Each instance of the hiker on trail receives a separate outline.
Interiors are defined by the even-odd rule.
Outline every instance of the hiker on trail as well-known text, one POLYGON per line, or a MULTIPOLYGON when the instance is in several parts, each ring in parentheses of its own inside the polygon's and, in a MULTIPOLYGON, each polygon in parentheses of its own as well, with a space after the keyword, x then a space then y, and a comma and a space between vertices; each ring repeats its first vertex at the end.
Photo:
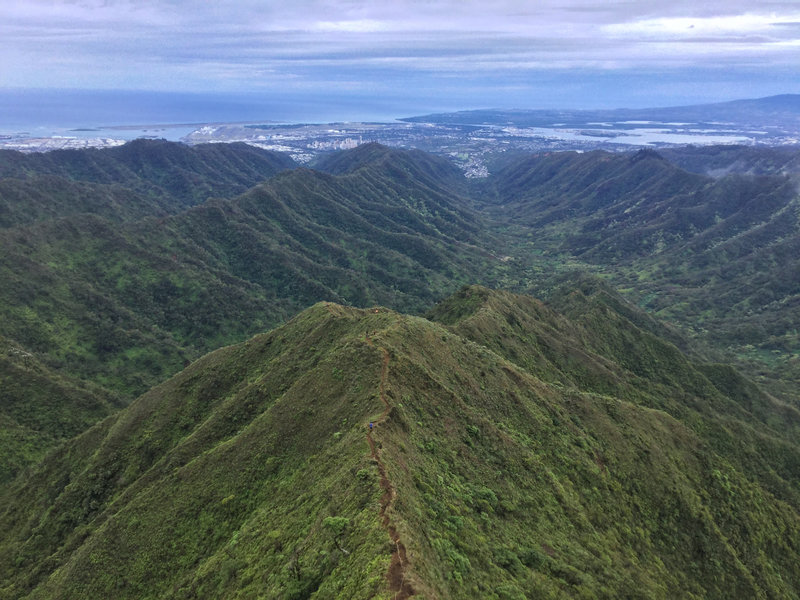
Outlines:
POLYGON ((370 432, 373 428, 373 424, 374 426, 373 422, 369 422, 369 426, 370 432))

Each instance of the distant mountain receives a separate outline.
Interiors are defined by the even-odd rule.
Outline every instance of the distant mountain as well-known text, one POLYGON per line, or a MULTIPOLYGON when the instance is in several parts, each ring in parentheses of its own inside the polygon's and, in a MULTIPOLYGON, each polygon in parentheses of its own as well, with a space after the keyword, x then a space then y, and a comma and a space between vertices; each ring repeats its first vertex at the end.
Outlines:
MULTIPOLYGON (((45 153, 24 154, 16 151, 0 150, 0 178, 11 178, 11 185, 36 189, 49 182, 41 176, 50 176, 78 182, 85 188, 89 183, 115 187, 105 193, 120 193, 119 187, 125 188, 128 195, 144 196, 143 202, 156 203, 160 212, 174 213, 187 207, 201 203, 211 197, 232 197, 263 181, 278 172, 296 167, 293 160, 285 155, 260 149, 244 144, 208 144, 191 147, 179 143, 156 140, 139 139, 114 149, 62 150, 45 153)), ((5 194, 0 189, 0 211, 15 199, 4 199, 5 194)), ((34 211, 42 210, 42 201, 32 202, 30 197, 25 199, 34 211)), ((68 214, 78 209, 64 203, 63 207, 68 214)), ((149 205, 145 205, 135 216, 144 216, 149 205)), ((54 204, 43 210, 53 211, 54 204)))
POLYGON ((31 174, 22 178, 0 178, 0 228, 7 228, 79 214, 94 214, 115 222, 140 219, 149 216, 163 217, 176 211, 175 201, 169 197, 153 197, 139 193, 119 185, 103 184, 72 180, 61 176, 31 174))
POLYGON ((713 104, 709 105, 718 109, 751 113, 763 113, 767 115, 785 114, 797 116, 800 112, 800 95, 796 94, 784 94, 756 99, 745 99, 713 104))
MULTIPOLYGON (((0 334, 37 362, 52 385, 87 390, 89 410, 76 409, 74 428, 22 430, 14 420, 5 422, 22 444, 14 449, 12 474, 88 423, 174 374, 200 355, 278 325, 306 306, 322 300, 365 307, 376 303, 419 315, 467 282, 553 296, 561 280, 577 286, 576 271, 591 271, 681 331, 652 330, 684 350, 717 362, 738 358, 740 365, 784 399, 795 403, 800 376, 797 323, 800 318, 800 221, 794 171, 800 153, 790 149, 726 147, 666 151, 551 153, 510 158, 487 179, 471 184, 445 158, 369 144, 319 160, 315 169, 295 168, 285 158, 244 145, 188 147, 145 140, 120 149, 28 155, 0 153, 0 216, 0 334)), ((592 380, 619 395, 624 391, 602 360, 587 355, 582 386, 592 380)), ((18 398, 40 384, 19 371, 15 378, 27 379, 18 398)), ((550 365, 553 381, 564 381, 559 365, 550 365)), ((70 394, 66 407, 76 404, 83 393, 70 394)))
POLYGON ((796 177, 800 172, 800 153, 797 146, 757 147, 734 145, 725 145, 721 146, 690 146, 660 149, 659 153, 674 164, 685 170, 715 177, 720 177, 733 173, 749 175, 764 175, 787 174, 796 177))
MULTIPOLYGON (((366 147, 338 157, 341 165, 352 159, 360 165, 335 176, 306 169, 285 171, 233 199, 212 199, 180 212, 174 210, 182 201, 163 189, 163 196, 81 181, 65 185, 62 193, 51 193, 42 183, 60 174, 0 180, 0 187, 19 192, 8 196, 7 228, 0 231, 0 272, 7 285, 0 289, 1 333, 15 340, 53 367, 125 394, 139 394, 181 368, 187 360, 280 323, 295 311, 322 298, 361 305, 379 302, 414 311, 424 311, 440 297, 476 276, 488 278, 501 263, 493 253, 497 246, 468 201, 454 193, 447 181, 461 175, 447 163, 427 154, 366 147), (173 215, 165 217, 163 205, 171 203, 173 215), (364 161, 364 152, 374 152, 377 156, 364 161)), ((125 173, 136 173, 138 164, 159 164, 165 154, 187 160, 212 152, 227 156, 216 185, 223 185, 226 166, 269 155, 240 144, 218 151, 216 146, 187 148, 157 143, 146 161, 148 144, 127 153, 114 150, 65 153, 47 157, 50 171, 76 172, 76 165, 110 165, 131 153, 137 161, 125 163, 125 173)), ((135 188, 145 189, 153 177, 128 181, 135 188)), ((207 160, 204 182, 211 182, 215 161, 207 160)), ((173 170, 166 167, 161 176, 166 182, 173 170)))
POLYGON ((800 587, 799 413, 770 398, 728 367, 694 364, 673 345, 636 325, 626 314, 646 324, 650 319, 600 288, 566 291, 557 302, 563 313, 530 298, 469 286, 438 305, 431 313, 441 324, 378 307, 359 309, 320 302, 272 332, 214 352, 47 457, 30 476, 0 488, 0 588, 7 597, 69 597, 160 598, 260 596, 275 598, 344 597, 508 598, 621 596, 708 598, 795 597, 800 587))
MULTIPOLYGON (((752 372, 767 375, 767 370, 777 368, 783 378, 799 382, 800 372, 792 353, 799 341, 792 323, 800 318, 798 262, 800 233, 798 195, 794 176, 783 168, 795 162, 800 152, 751 149, 748 161, 770 175, 741 174, 733 167, 730 174, 713 177, 684 171, 651 149, 631 153, 553 153, 523 157, 495 173, 482 189, 483 210, 502 223, 520 244, 514 256, 543 256, 558 266, 576 260, 593 271, 606 274, 617 287, 629 289, 643 306, 682 326, 686 332, 717 348, 732 350, 751 363, 752 372), (774 170, 767 167, 778 155, 781 159, 774 170)), ((721 149, 670 151, 669 156, 685 156, 691 162, 699 153, 723 156, 738 162, 738 152, 721 149)), ((535 270, 526 278, 532 289, 540 289, 541 278, 535 270)), ((516 265, 522 268, 531 260, 521 259, 516 265)), ((793 387, 784 390, 791 397, 793 387)))
POLYGON ((366 167, 380 169, 404 178, 413 178, 414 181, 434 189, 444 189, 450 192, 466 193, 466 183, 462 171, 451 162, 444 158, 417 150, 412 150, 399 152, 381 144, 367 142, 349 151, 332 153, 324 155, 313 164, 314 169, 336 175, 352 173, 366 167))
POLYGON ((653 150, 641 150, 632 154, 616 154, 599 151, 584 154, 560 153, 543 156, 526 157, 496 174, 497 197, 501 199, 501 206, 494 209, 493 214, 538 228, 550 226, 561 240, 561 247, 571 253, 593 261, 607 263, 663 251, 668 247, 689 242, 704 249, 762 223, 790 206, 797 196, 794 184, 784 176, 745 177, 733 175, 717 180, 689 173, 673 165, 653 150))
POLYGON ((461 598, 585 597, 792 598, 800 591, 800 412, 797 405, 800 216, 792 150, 727 148, 674 151, 555 153, 509 157, 485 180, 470 183, 444 158, 372 144, 322 158, 312 170, 244 145, 187 148, 163 142, 141 142, 113 150, 53 153, 36 157, 0 154, 0 467, 0 598, 394 597, 461 598), (475 283, 540 291, 543 299, 469 285, 475 283), (758 383, 721 361, 731 351, 758 383), (651 312, 628 303, 615 289, 651 312))
POLYGON ((602 109, 590 110, 556 109, 526 110, 522 109, 483 109, 409 117, 401 120, 412 122, 425 122, 441 124, 480 125, 511 125, 519 127, 550 127, 556 124, 567 127, 591 125, 609 121, 622 124, 627 121, 632 128, 652 121, 664 123, 688 121, 695 124, 720 125, 742 125, 782 127, 797 131, 800 124, 800 95, 787 94, 757 99, 747 99, 716 103, 671 107, 602 109))
POLYGON ((618 207, 629 208, 634 205, 651 206, 641 200, 650 197, 667 199, 703 188, 710 183, 708 179, 683 171, 665 160, 654 150, 641 150, 634 153, 612 153, 601 151, 582 153, 569 152, 527 156, 498 171, 491 179, 496 185, 496 204, 502 205, 497 213, 531 225, 538 226, 564 219, 578 220, 584 217, 596 218, 609 210, 616 211, 618 207))

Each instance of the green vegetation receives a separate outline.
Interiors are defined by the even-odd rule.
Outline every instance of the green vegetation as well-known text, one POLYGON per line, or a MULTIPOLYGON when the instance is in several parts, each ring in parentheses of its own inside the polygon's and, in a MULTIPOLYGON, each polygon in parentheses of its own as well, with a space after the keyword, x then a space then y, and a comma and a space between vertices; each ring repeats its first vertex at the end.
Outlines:
POLYGON ((0 150, 0 175, 8 188, 0 190, 0 224, 24 224, 49 216, 64 216, 88 211, 106 215, 112 207, 121 211, 118 215, 144 216, 154 214, 151 210, 154 205, 170 214, 200 203, 211 197, 231 197, 243 192, 278 172, 296 166, 288 156, 262 150, 243 144, 212 144, 190 147, 161 140, 145 140, 141 139, 111 149, 61 150, 45 153, 24 154, 14 151, 0 150), (59 186, 70 186, 75 184, 82 193, 68 196, 59 186), (109 207, 109 197, 116 193, 126 194, 123 201, 109 207), (32 195, 28 198, 20 198, 20 192, 14 192, 15 185, 32 195), (83 197, 94 195, 91 191, 96 189, 101 198, 83 197), (18 204, 19 200, 26 200, 24 207, 18 204), (7 214, 14 216, 10 223, 7 214))
POLYGON ((697 345, 736 355, 740 365, 786 399, 796 398, 800 344, 794 324, 798 321, 800 231, 796 182, 787 174, 797 174, 797 151, 727 147, 718 149, 682 149, 666 153, 682 164, 703 172, 731 173, 718 178, 687 172, 648 149, 633 154, 563 153, 526 157, 500 170, 480 189, 484 210, 504 224, 502 231, 513 246, 518 287, 545 296, 551 283, 542 281, 540 268, 530 266, 531 257, 545 257, 552 269, 580 268, 602 275, 642 307, 679 326, 697 345))
MULTIPOLYGON (((417 177, 410 167, 396 161, 336 177, 305 170, 286 172, 232 200, 214 199, 170 217, 127 220, 120 224, 100 215, 81 213, 0 230, 4 252, 0 259, 0 272, 9 285, 0 291, 4 332, 53 367, 104 386, 130 398, 167 377, 200 354, 267 329, 320 298, 362 305, 379 302, 419 312, 475 274, 490 272, 493 260, 479 246, 489 242, 472 211, 458 205, 430 178, 417 177)), ((246 159, 256 150, 247 146, 246 159)))
POLYGON ((297 168, 286 158, 243 145, 185 147, 165 142, 136 142, 114 150, 0 156, 0 507, 0 597, 268 598, 797 597, 800 586, 798 351, 800 224, 792 150, 724 149, 665 153, 687 171, 654 152, 562 154, 498 160, 494 176, 472 186, 444 159, 370 144, 321 159, 314 170, 297 168), (535 292, 543 300, 462 284, 477 283, 535 292), (727 363, 732 352, 747 377, 727 363))
POLYGON ((362 310, 324 303, 313 306, 271 333, 213 352, 47 457, 32 473, 1 490, 0 593, 8 597, 57 598, 81 595, 126 598, 257 597, 276 598, 391 598, 398 594, 423 598, 620 597, 664 598, 795 597, 800 583, 799 450, 794 433, 770 426, 743 405, 767 397, 730 368, 694 366, 677 348, 634 324, 597 290, 571 293, 564 301, 583 316, 578 321, 527 297, 467 287, 432 312, 450 326, 381 309, 362 310), (371 454, 366 422, 376 421, 371 454), (392 568, 401 544, 406 560, 392 568), (624 343, 608 338, 614 330, 624 343))
POLYGON ((787 399, 798 381, 797 294, 798 219, 795 186, 783 173, 796 173, 797 154, 790 149, 715 148, 672 150, 666 154, 679 165, 696 171, 732 174, 716 179, 682 170, 651 150, 634 154, 562 153, 505 160, 490 180, 470 189, 451 163, 417 151, 403 152, 372 144, 322 158, 316 167, 335 177, 303 169, 282 175, 236 199, 206 201, 209 194, 231 197, 291 165, 288 159, 244 145, 183 146, 166 142, 138 141, 117 149, 39 154, 0 153, 0 223, 4 223, 1 271, 10 288, 2 297, 3 334, 17 340, 54 369, 103 385, 129 398, 144 391, 202 353, 276 325, 301 308, 321 299, 363 306, 378 302, 407 312, 422 312, 463 283, 479 282, 547 297, 553 286, 552 275, 582 269, 603 275, 635 302, 679 326, 696 344, 735 354, 741 367, 787 399))
POLYGON ((27 466, 41 459, 53 445, 77 435, 122 406, 115 398, 101 389, 58 374, 39 362, 35 356, 10 340, 0 337, 0 457, 0 484, 7 482, 27 466))

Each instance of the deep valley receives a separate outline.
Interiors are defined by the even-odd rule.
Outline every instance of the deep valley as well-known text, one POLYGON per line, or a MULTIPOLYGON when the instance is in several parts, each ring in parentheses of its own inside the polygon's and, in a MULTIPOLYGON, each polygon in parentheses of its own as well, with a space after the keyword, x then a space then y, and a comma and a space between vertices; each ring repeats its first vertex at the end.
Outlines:
POLYGON ((465 177, 463 167, 442 156, 368 142, 301 165, 285 154, 241 144, 185 144, 138 139, 120 147, 27 154, 0 150, 0 532, 0 598, 592 598, 796 598, 800 596, 800 335, 800 207, 797 189, 800 153, 795 147, 713 146, 611 151, 514 153, 492 161, 484 178, 465 177))

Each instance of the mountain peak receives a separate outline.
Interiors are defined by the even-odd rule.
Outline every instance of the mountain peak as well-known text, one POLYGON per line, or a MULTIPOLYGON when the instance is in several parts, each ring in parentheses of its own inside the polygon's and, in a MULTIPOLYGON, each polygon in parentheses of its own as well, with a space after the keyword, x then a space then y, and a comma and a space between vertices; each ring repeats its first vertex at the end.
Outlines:
POLYGON ((313 165, 316 169, 336 175, 349 174, 365 167, 387 170, 395 174, 405 174, 438 189, 447 183, 460 191, 464 185, 463 173, 452 163, 444 158, 414 149, 391 148, 376 142, 371 142, 359 145, 355 148, 323 156, 313 165))
POLYGON ((639 150, 631 156, 630 161, 633 164, 640 161, 650 159, 654 160, 658 160, 667 162, 665 158, 655 150, 650 148, 644 148, 639 150))
MULTIPOLYGON (((509 597, 605 592, 620 596, 636 580, 649 596, 664 586, 709 597, 758 596, 765 588, 785 592, 800 563, 796 550, 766 542, 761 531, 785 530, 792 540, 800 533, 796 512, 772 494, 791 494, 791 469, 781 465, 766 475, 742 458, 742 441, 761 425, 739 421, 722 394, 673 349, 632 327, 621 344, 662 362, 652 377, 632 370, 614 337, 625 319, 619 315, 609 328, 596 326, 595 313, 578 323, 532 298, 470 286, 436 308, 450 326, 376 307, 359 309, 326 302, 315 304, 277 329, 210 354, 50 456, 30 477, 0 491, 1 556, 22 556, 21 561, 3 561, 4 590, 16 596, 78 593, 98 597, 174 597, 174 589, 201 597, 256 593, 279 597, 343 596, 366 600, 377 595, 476 598, 501 589, 509 597), (763 578, 758 557, 766 557, 784 576, 763 578), (725 423, 714 416, 714 402, 725 408, 725 423), (616 556, 626 556, 619 570, 606 567, 616 556), (737 512, 727 509, 731 492, 737 495, 737 512), (675 382, 657 374, 675 372, 675 382), (696 556, 717 556, 710 564, 696 556)), ((762 438, 760 454, 800 460, 796 445, 762 438)))

